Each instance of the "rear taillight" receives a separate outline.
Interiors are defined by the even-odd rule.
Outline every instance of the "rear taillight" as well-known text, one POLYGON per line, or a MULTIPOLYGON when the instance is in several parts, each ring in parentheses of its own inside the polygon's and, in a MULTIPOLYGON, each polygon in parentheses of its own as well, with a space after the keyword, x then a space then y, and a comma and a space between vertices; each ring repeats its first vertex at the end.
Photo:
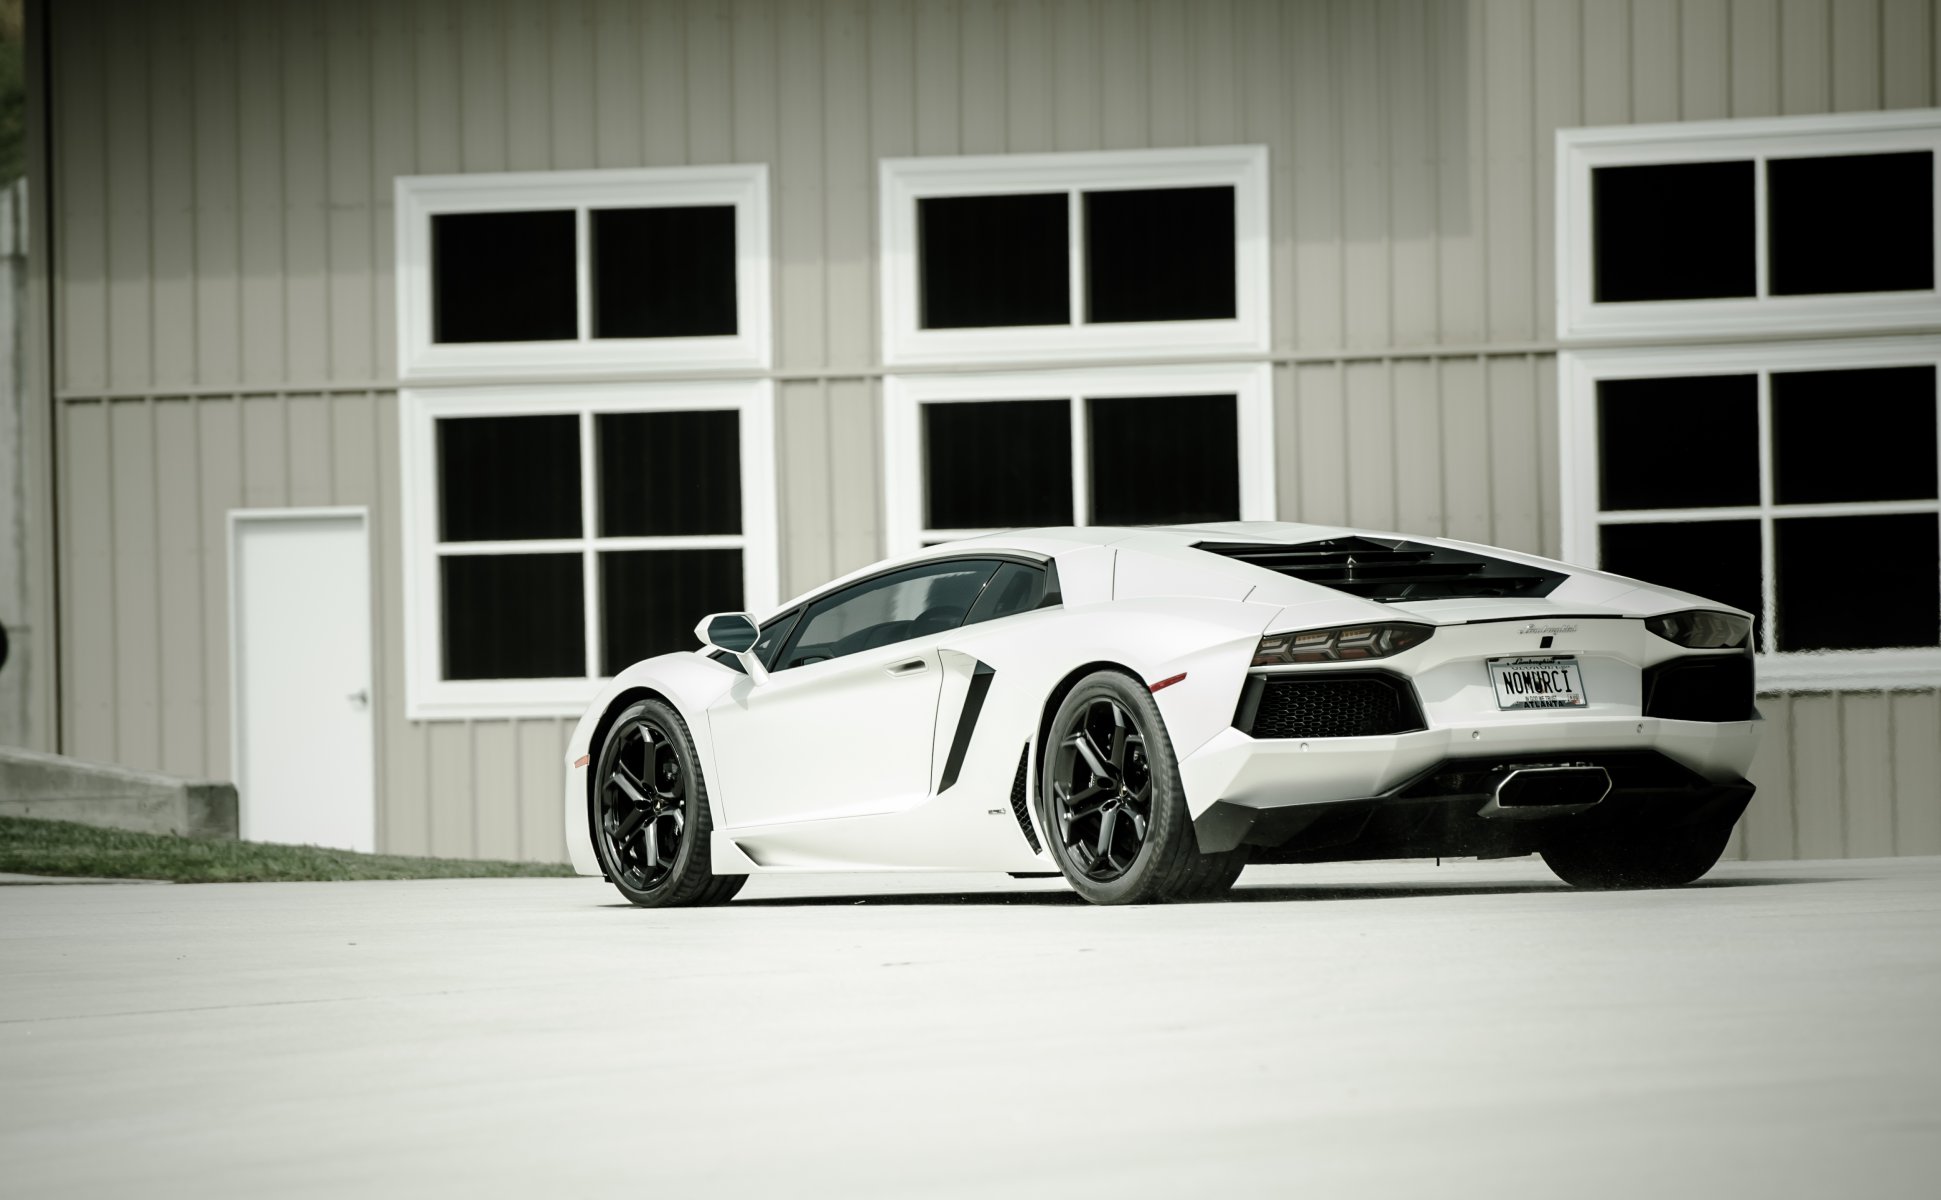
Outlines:
POLYGON ((1269 634, 1261 639, 1252 662, 1253 666, 1266 666, 1378 659, 1401 653, 1425 642, 1435 632, 1432 626, 1403 623, 1380 623, 1307 631, 1269 634))
POLYGON ((1742 647, 1747 643, 1752 623, 1750 618, 1722 612, 1694 610, 1648 618, 1645 625, 1650 632, 1686 648, 1719 649, 1742 647))

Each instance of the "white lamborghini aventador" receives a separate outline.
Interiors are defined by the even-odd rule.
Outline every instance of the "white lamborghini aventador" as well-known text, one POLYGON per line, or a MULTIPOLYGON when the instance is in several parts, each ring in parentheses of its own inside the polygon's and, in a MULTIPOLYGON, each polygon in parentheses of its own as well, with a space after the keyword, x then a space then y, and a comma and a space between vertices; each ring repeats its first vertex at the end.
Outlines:
POLYGON ((696 628, 703 648, 642 661, 615 677, 574 729, 567 756, 564 816, 575 867, 607 878, 633 903, 650 906, 724 902, 752 873, 889 869, 1059 873, 1088 901, 1127 904, 1218 896, 1250 862, 1540 854, 1564 881, 1588 887, 1682 885, 1711 868, 1754 789, 1744 778, 1761 728, 1754 706, 1749 615, 1703 599, 1524 554, 1434 538, 1278 523, 1234 523, 1199 527, 1031 529, 952 543, 867 568, 793 601, 759 622, 745 613, 711 615, 696 628))

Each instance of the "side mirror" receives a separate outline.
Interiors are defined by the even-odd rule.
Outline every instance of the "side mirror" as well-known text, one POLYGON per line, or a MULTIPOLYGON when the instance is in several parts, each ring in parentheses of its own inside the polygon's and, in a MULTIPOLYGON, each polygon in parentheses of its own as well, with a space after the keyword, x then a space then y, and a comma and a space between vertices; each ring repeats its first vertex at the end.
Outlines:
POLYGON ((761 684, 767 681, 767 672, 752 652, 760 636, 760 626, 747 612, 712 614, 702 619, 695 629, 696 637, 708 648, 726 652, 735 656, 753 684, 761 684))

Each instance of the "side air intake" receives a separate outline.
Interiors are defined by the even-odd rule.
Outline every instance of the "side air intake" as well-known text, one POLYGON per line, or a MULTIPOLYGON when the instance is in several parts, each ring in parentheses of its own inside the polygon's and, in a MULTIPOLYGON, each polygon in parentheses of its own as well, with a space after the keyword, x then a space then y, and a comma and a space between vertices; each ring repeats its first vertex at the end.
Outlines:
POLYGON ((1467 551, 1401 540, 1379 539, 1355 536, 1295 545, 1213 542, 1200 542, 1193 547, 1367 599, 1384 602, 1458 598, 1539 597, 1548 595, 1568 577, 1564 574, 1493 558, 1467 551))
POLYGON ((1043 848, 1031 822, 1027 800, 1027 761, 1030 748, 1028 743, 1021 754, 1011 791, 1010 803, 1015 817, 1026 840, 1034 854, 1040 853, 1043 848))
POLYGON ((1321 738, 1389 735, 1420 730, 1427 727, 1413 688, 1405 680, 1385 672, 1348 673, 1332 672, 1324 674, 1250 676, 1244 686, 1234 725, 1249 736, 1262 739, 1321 738))
POLYGON ((1747 654, 1679 657, 1646 669, 1644 673, 1644 716, 1676 720, 1718 722, 1750 720, 1754 710, 1754 682, 1752 662, 1747 654))

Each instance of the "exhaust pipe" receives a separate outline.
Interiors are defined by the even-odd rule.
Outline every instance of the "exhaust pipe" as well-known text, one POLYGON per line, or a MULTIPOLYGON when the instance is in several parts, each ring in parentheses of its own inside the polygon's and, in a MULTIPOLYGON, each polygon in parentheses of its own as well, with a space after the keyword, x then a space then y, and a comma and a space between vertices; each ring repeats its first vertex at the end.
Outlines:
POLYGON ((1481 816, 1499 818, 1538 818, 1583 811, 1601 802, 1611 792, 1612 784, 1608 772, 1604 767, 1583 765, 1518 767, 1509 771, 1496 780, 1489 800, 1480 811, 1481 816))

